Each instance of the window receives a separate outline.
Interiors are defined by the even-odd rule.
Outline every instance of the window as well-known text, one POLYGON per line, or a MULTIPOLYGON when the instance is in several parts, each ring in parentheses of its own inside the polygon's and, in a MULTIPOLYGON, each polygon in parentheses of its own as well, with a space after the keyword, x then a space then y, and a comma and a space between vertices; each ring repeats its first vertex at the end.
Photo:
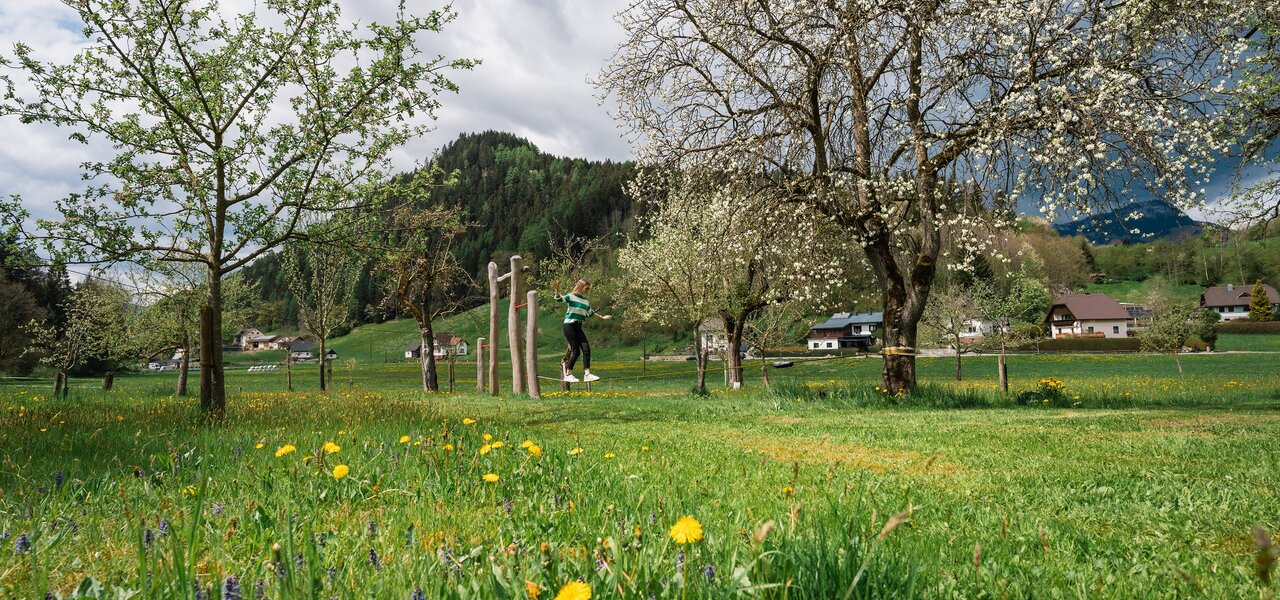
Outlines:
POLYGON ((827 342, 826 347, 828 348, 832 348, 834 347, 833 342, 827 342))
POLYGON ((1095 330, 1093 326, 1088 326, 1087 331, 1089 333, 1094 333, 1095 331, 1095 330))
POLYGON ((1113 326, 1113 332, 1114 334, 1118 334, 1120 333, 1120 329, 1119 326, 1113 326))
POLYGON ((857 325, 853 327, 853 332, 856 333, 861 333, 862 329, 861 325, 857 325))

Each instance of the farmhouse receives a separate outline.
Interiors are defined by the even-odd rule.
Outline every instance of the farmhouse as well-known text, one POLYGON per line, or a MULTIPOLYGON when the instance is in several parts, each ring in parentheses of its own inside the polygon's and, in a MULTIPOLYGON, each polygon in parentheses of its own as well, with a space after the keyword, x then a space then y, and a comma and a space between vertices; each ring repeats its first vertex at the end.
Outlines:
POLYGON ((285 349, 295 338, 279 335, 257 335, 257 336, 245 338, 241 345, 241 349, 245 351, 264 350, 274 350, 285 349))
MULTIPOLYGON (((702 346, 711 354, 724 354, 729 347, 729 341, 723 317, 715 316, 703 319, 699 327, 699 334, 702 346)), ((739 355, 743 357, 749 356, 752 349, 746 343, 741 343, 739 347, 739 355)))
MULTIPOLYGON (((450 355, 459 356, 464 356, 468 354, 469 346, 464 339, 452 333, 434 333, 434 356, 438 359, 444 359, 450 355)), ((406 346, 404 355, 405 359, 416 359, 421 358, 422 343, 420 342, 412 345, 406 346)))
POLYGON ((245 349, 250 340, 254 338, 263 336, 263 333, 259 330, 252 328, 245 329, 241 329, 235 334, 234 341, 235 346, 245 349))
MULTIPOLYGON (((960 335, 961 339, 976 339, 991 335, 997 331, 997 325, 995 321, 975 318, 965 320, 963 324, 963 329, 960 335)), ((1009 328, 1006 324, 1002 329, 1007 333, 1009 328)))
MULTIPOLYGON (((1247 318, 1249 314, 1249 306, 1251 301, 1252 285, 1242 285, 1228 284, 1221 286, 1213 286, 1205 289, 1200 298, 1200 306, 1210 309, 1218 313, 1221 321, 1226 321, 1247 318)), ((1280 302, 1280 294, 1272 285, 1263 284, 1263 288, 1274 309, 1280 302)))
POLYGON ((866 349, 875 344, 874 333, 883 321, 883 312, 849 313, 834 313, 827 321, 811 327, 807 339, 807 347, 811 350, 845 348, 853 348, 866 349))
POLYGON ((1049 328, 1051 338, 1060 338, 1076 336, 1118 338, 1128 337, 1132 317, 1127 309, 1105 294, 1080 293, 1060 295, 1051 307, 1045 319, 1045 323, 1049 328))

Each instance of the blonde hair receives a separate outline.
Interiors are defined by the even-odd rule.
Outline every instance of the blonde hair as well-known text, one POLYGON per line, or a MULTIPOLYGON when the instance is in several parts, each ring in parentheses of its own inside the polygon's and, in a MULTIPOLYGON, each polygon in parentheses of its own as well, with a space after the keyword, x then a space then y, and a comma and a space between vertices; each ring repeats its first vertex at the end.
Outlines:
POLYGON ((585 290, 585 288, 590 286, 590 282, 584 278, 578 280, 575 284, 572 290, 572 293, 579 294, 583 293, 585 290))

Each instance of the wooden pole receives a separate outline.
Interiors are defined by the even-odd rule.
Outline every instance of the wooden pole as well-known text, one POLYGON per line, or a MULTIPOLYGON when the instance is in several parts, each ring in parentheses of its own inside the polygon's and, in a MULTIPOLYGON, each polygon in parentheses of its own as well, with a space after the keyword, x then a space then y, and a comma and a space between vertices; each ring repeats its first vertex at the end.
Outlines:
POLYGON ((497 343, 498 335, 498 309, 499 299, 497 265, 491 261, 488 266, 488 275, 490 294, 489 336, 488 373, 488 391, 495 396, 499 395, 498 378, 498 356, 499 348, 497 343))
POLYGON ((521 340, 521 331, 519 315, 517 304, 523 296, 523 290, 521 285, 523 260, 518 254, 510 258, 510 267, 508 325, 508 333, 511 363, 512 381, 512 393, 517 394, 525 393, 523 355, 521 340))
POLYGON ((486 390, 485 355, 485 350, 484 345, 487 338, 481 337, 476 340, 475 350, 476 358, 476 391, 483 394, 486 390))
POLYGON ((525 354, 526 362, 526 377, 528 394, 532 398, 540 398, 540 386, 538 378, 537 361, 537 324, 538 310, 537 293, 534 289, 527 292, 526 311, 526 350, 525 354))

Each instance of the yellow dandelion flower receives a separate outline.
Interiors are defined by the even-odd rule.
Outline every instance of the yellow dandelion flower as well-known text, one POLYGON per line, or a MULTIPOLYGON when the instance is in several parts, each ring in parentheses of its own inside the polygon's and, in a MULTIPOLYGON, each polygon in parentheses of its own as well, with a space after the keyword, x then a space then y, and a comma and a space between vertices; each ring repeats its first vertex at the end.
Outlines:
POLYGON ((567 452, 568 454, 574 456, 580 455, 585 451, 580 447, 576 447, 567 452))
POLYGON ((499 448, 503 447, 505 445, 503 441, 502 440, 498 440, 493 442, 492 442, 491 446, 496 449, 499 448))
POLYGON ((254 445, 255 449, 262 449, 264 446, 264 444, 262 443, 258 443, 254 445))
POLYGON ((182 496, 192 496, 196 494, 197 490, 195 486, 188 486, 182 490, 182 496))
POLYGON ((491 473, 483 474, 483 480, 488 483, 495 483, 499 481, 500 477, 496 474, 491 473))
POLYGON ((406 435, 404 435, 399 438, 399 443, 408 443, 410 439, 410 436, 406 435))
POLYGON ((454 450, 454 446, 450 443, 446 443, 443 447, 443 451, 450 452, 454 450))
POLYGON ((491 451, 492 447, 490 444, 485 444, 480 449, 478 454, 482 455, 488 454, 491 451))
POLYGON ((534 444, 535 445, 530 445, 527 449, 529 453, 535 457, 539 457, 542 453, 542 449, 538 445, 534 444))
POLYGON ((291 444, 285 444, 279 448, 276 452, 276 457, 282 457, 296 451, 296 447, 291 444))
POLYGON ((588 600, 592 597, 589 585, 583 582, 575 581, 571 581, 562 587, 555 596, 555 600, 588 600))
POLYGON ((521 447, 526 449, 533 445, 534 445, 532 441, 527 439, 521 443, 521 447))
POLYGON ((492 441, 493 437, 491 434, 485 433, 482 435, 482 439, 487 442, 492 441))
POLYGON ((323 446, 324 453, 331 454, 337 453, 342 449, 338 444, 331 442, 326 442, 323 446))
POLYGON ((782 493, 787 496, 792 496, 794 493, 794 488, 790 485, 782 487, 782 493))
POLYGON ((605 459, 611 459, 615 458, 616 455, 612 452, 607 452, 603 455, 605 459))
POLYGON ((348 475, 350 470, 348 466, 344 464, 340 464, 335 466, 332 472, 333 479, 342 479, 348 475))
POLYGON ((536 599, 540 593, 540 589, 537 583, 533 582, 529 580, 525 580, 524 583, 525 589, 528 597, 532 600, 536 599))
POLYGON ((643 452, 647 452, 651 449, 647 446, 641 446, 641 451, 643 452))
POLYGON ((464 425, 472 425, 476 423, 476 420, 471 418, 464 418, 462 422, 463 422, 464 425))
POLYGON ((670 529, 670 536, 677 544, 686 544, 698 542, 703 539, 703 530, 701 525, 697 520, 690 516, 686 516, 679 519, 670 529))

